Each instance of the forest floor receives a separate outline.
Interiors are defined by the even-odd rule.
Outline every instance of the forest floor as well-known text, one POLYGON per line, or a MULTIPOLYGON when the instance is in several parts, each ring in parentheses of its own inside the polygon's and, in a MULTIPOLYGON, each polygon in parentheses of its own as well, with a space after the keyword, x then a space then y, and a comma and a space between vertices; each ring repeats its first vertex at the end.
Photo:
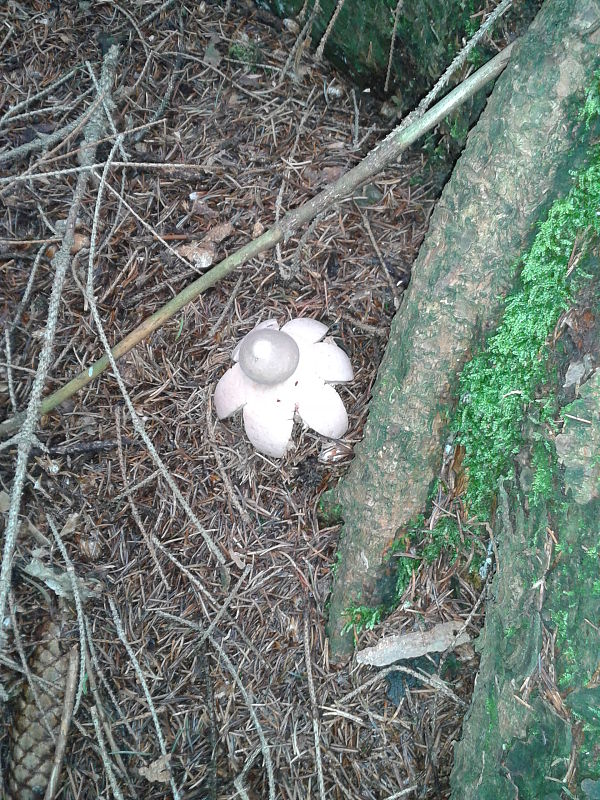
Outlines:
MULTIPOLYGON (((76 800, 109 796, 107 763, 123 797, 156 800, 170 794, 169 772, 181 798, 353 798, 446 797, 453 753, 478 661, 469 643, 447 662, 427 658, 421 665, 433 678, 418 682, 394 670, 329 662, 324 625, 339 528, 318 523, 318 498, 343 475, 365 421, 370 392, 386 343, 387 332, 437 196, 425 158, 415 149, 360 194, 322 215, 305 232, 221 281, 118 362, 125 388, 164 466, 138 437, 113 374, 109 372, 41 420, 39 440, 48 450, 33 449, 27 472, 10 599, 14 627, 0 662, 0 678, 9 695, 0 745, 3 765, 10 764, 12 715, 26 679, 22 673, 37 643, 61 628, 61 649, 85 639, 90 652, 81 702, 72 719, 58 797, 76 800), (295 448, 277 462, 254 452, 238 419, 217 422, 211 403, 215 383, 229 366, 232 347, 260 321, 274 316, 281 324, 298 315, 322 320, 349 355, 357 377, 339 390, 349 412, 350 430, 334 449, 313 432, 295 427, 295 448), (48 520, 59 530, 81 588, 91 592, 78 619, 69 602, 58 599, 45 567, 62 577, 68 570, 48 520), (170 475, 197 518, 192 521, 174 495, 170 475), (219 566, 200 529, 211 538, 226 564, 219 566), (108 744, 100 741, 92 711, 108 744)), ((112 165, 100 211, 93 267, 95 298, 109 341, 115 343, 206 269, 266 229, 287 210, 298 206, 360 160, 391 128, 377 101, 301 50, 288 62, 296 34, 268 17, 206 2, 169 7, 151 18, 161 4, 82 3, 53 5, 37 2, 7 3, 1 12, 0 156, 30 143, 31 150, 5 162, 0 190, 0 313, 12 345, 0 363, 0 418, 26 406, 39 356, 53 278, 51 259, 73 199, 81 125, 41 150, 35 142, 65 128, 93 103, 102 57, 112 43, 121 47, 111 115, 133 166, 112 165), (67 76, 48 93, 7 116, 10 107, 67 76), (29 302, 13 319, 36 263, 29 302)), ((97 167, 83 199, 72 261, 63 291, 48 390, 56 388, 104 353, 84 292, 98 178, 115 139, 112 135, 96 150, 97 167)), ((479 586, 470 573, 468 555, 451 565, 442 556, 415 574, 404 604, 377 631, 360 633, 358 647, 375 642, 381 632, 411 631, 431 621, 466 620, 472 638, 480 627, 479 586)), ((16 447, 0 452, 0 499, 5 512, 15 469, 16 447)))

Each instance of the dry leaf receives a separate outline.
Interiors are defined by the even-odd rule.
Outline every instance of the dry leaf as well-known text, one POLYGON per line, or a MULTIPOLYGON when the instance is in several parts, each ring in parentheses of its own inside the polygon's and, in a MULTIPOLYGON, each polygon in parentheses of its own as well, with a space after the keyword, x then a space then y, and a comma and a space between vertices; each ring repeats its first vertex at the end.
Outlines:
POLYGON ((209 230, 202 240, 203 243, 219 243, 221 242, 232 234, 234 230, 234 225, 228 222, 226 223, 218 224, 209 230))
POLYGON ((199 242, 192 243, 179 246, 178 251, 183 257, 190 261, 199 269, 207 269, 213 262, 215 254, 215 250, 214 245, 210 242, 203 243, 199 242))
MULTIPOLYGON (((46 565, 36 558, 32 558, 30 562, 23 568, 23 572, 32 577, 36 578, 46 584, 57 596, 73 601, 73 587, 70 577, 66 571, 62 571, 53 568, 46 565)), ((84 603, 90 598, 99 593, 98 589, 92 590, 86 585, 82 579, 76 578, 81 599, 84 603)))
POLYGON ((152 783, 167 783, 170 779, 170 755, 164 755, 153 762, 147 767, 141 767, 139 770, 140 774, 147 780, 152 783))
MULTIPOLYGON (((51 546, 51 542, 36 526, 31 520, 28 519, 22 523, 21 529, 24 535, 27 534, 36 542, 44 548, 44 554, 51 546)), ((32 556, 36 555, 35 550, 31 554, 32 556)))
POLYGON ((71 254, 75 254, 79 252, 82 248, 88 248, 90 244, 90 239, 87 235, 80 233, 76 232, 74 235, 73 244, 70 251, 71 254))
POLYGON ((102 545, 98 531, 92 528, 92 529, 81 534, 79 538, 79 547, 82 554, 88 561, 97 561, 101 555, 102 549, 102 545))
POLYGON ((319 463, 328 464, 338 463, 338 462, 350 457, 353 453, 353 449, 352 447, 341 442, 332 441, 323 443, 318 458, 319 463))
POLYGON ((211 66, 216 67, 220 64, 222 57, 217 48, 218 38, 212 38, 208 44, 205 50, 203 60, 211 66))
POLYGON ((241 570, 245 568, 245 563, 242 557, 236 552, 230 549, 229 552, 230 557, 234 564, 241 570))
POLYGON ((470 641, 470 637, 464 631, 457 639, 456 634, 462 627, 462 622, 449 622, 436 625, 430 630, 390 636, 383 638, 374 646, 366 648, 358 652, 356 656, 358 663, 376 666, 385 666, 400 660, 416 658, 431 652, 442 652, 451 646, 455 646, 470 641))
POLYGON ((203 217, 207 219, 213 219, 219 216, 218 212, 210 208, 203 200, 198 197, 197 193, 193 192, 190 195, 190 199, 193 203, 191 211, 192 214, 199 217, 203 217))

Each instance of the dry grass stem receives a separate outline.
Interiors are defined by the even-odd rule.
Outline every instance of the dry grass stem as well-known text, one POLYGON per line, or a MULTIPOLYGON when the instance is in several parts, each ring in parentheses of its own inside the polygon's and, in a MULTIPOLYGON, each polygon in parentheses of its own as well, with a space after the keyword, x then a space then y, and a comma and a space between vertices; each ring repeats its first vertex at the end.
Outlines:
MULTIPOLYGON (((161 726, 158 719, 158 715, 147 682, 134 652, 125 634, 119 614, 113 598, 109 596, 108 600, 117 634, 127 652, 130 662, 133 667, 144 694, 151 716, 161 754, 165 758, 167 758, 167 753, 166 746, 161 726)), ((168 778, 173 794, 173 800, 179 800, 180 797, 179 792, 172 777, 168 778)))
POLYGON ((337 3, 332 15, 328 23, 324 33, 315 51, 315 58, 318 60, 322 60, 324 49, 338 17, 344 5, 345 0, 337 0, 337 3))
POLYGON ((115 776, 98 719, 98 715, 96 707, 92 705, 90 712, 98 745, 102 759, 102 763, 110 785, 115 800, 124 800, 124 797, 118 784, 115 776))
POLYGON ((270 749, 265 737, 264 732, 255 710, 254 705, 239 675, 238 671, 232 662, 219 645, 211 636, 209 640, 215 649, 219 658, 224 664, 233 679, 241 694, 246 705, 260 742, 261 752, 264 762, 268 785, 268 796, 269 800, 275 800, 276 795, 273 764, 270 752, 270 749))
POLYGON ((78 519, 78 515, 71 515, 60 534, 52 517, 47 514, 47 521, 66 566, 72 590, 76 612, 79 631, 79 679, 76 696, 72 713, 77 713, 84 691, 86 680, 85 655, 86 647, 86 626, 80 590, 74 566, 69 556, 62 537, 71 534, 78 519))
POLYGON ((310 637, 309 616, 308 608, 305 608, 304 613, 303 636, 305 663, 307 674, 307 678, 311 708, 315 755, 315 759, 320 800, 324 800, 326 795, 325 788, 321 753, 320 730, 318 715, 318 708, 312 672, 312 663, 310 637))
POLYGON ((393 57, 395 46, 396 35, 401 11, 403 6, 404 0, 397 0, 396 7, 394 13, 394 21, 390 43, 386 76, 384 87, 384 91, 387 93, 389 91, 389 87, 392 70, 393 57))
POLYGON ((115 411, 115 427, 117 435, 119 463, 123 485, 127 487, 125 491, 132 516, 147 546, 158 573, 166 589, 169 590, 170 586, 158 559, 156 555, 156 551, 154 544, 145 527, 142 521, 134 501, 132 493, 127 484, 127 473, 122 443, 120 416, 120 408, 115 411))

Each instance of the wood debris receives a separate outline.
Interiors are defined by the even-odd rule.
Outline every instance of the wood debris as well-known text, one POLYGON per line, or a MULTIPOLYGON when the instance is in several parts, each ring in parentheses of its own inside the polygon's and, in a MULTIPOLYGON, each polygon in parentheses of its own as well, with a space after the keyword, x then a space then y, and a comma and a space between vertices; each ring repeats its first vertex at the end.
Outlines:
POLYGON ((426 631, 419 631, 382 638, 376 645, 361 650, 356 653, 356 659, 359 664, 367 664, 373 666, 386 666, 397 661, 417 658, 433 652, 444 652, 449 648, 469 642, 471 637, 464 631, 460 633, 463 623, 459 622, 441 623, 426 631))

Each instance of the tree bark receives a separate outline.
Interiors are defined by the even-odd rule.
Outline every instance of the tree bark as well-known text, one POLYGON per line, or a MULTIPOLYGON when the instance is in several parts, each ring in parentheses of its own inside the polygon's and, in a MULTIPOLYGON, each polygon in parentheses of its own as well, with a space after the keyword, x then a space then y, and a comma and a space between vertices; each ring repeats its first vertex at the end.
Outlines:
MULTIPOLYGON (((385 87, 392 42, 394 38, 388 90, 395 90, 395 99, 399 113, 406 113, 412 109, 447 66, 449 53, 456 49, 456 43, 469 39, 474 20, 481 20, 480 14, 486 7, 486 3, 479 0, 468 3, 457 0, 404 0, 397 15, 390 7, 390 0, 345 0, 329 31, 328 27, 340 0, 320 0, 318 12, 314 17, 310 34, 314 49, 318 46, 323 36, 327 35, 324 53, 328 59, 360 85, 381 91, 385 87)), ((267 4, 273 12, 284 17, 296 17, 304 5, 304 0, 257 0, 258 5, 267 4)), ((540 0, 534 0, 521 5, 520 11, 525 15, 530 7, 535 7, 540 0)), ((315 4, 310 2, 306 20, 315 4)))
POLYGON ((565 430, 556 440, 558 455, 564 466, 552 503, 530 503, 531 474, 526 448, 517 463, 519 480, 501 485, 494 533, 499 559, 487 607, 485 625, 477 645, 482 657, 470 711, 465 720, 462 739, 455 749, 455 763, 451 778, 452 797, 461 800, 536 798, 560 800, 562 784, 570 793, 568 797, 600 797, 600 688, 598 678, 600 663, 600 583, 598 579, 598 545, 600 530, 600 370, 581 389, 581 396, 567 410, 565 430))
POLYGON ((459 371, 484 333, 496 326, 503 306, 502 299, 514 281, 512 268, 535 234, 535 224, 552 201, 566 191, 568 172, 585 153, 585 142, 576 127, 576 115, 598 62, 600 0, 547 0, 528 32, 517 45, 508 67, 498 80, 483 115, 473 132, 433 215, 428 235, 414 265, 411 283, 392 325, 389 342, 376 382, 363 438, 347 476, 337 489, 345 524, 330 606, 329 630, 332 657, 340 657, 352 651, 352 635, 342 635, 346 609, 352 605, 379 604, 386 555, 398 531, 425 508, 427 496, 440 466, 443 434, 452 400, 452 388, 459 371))

